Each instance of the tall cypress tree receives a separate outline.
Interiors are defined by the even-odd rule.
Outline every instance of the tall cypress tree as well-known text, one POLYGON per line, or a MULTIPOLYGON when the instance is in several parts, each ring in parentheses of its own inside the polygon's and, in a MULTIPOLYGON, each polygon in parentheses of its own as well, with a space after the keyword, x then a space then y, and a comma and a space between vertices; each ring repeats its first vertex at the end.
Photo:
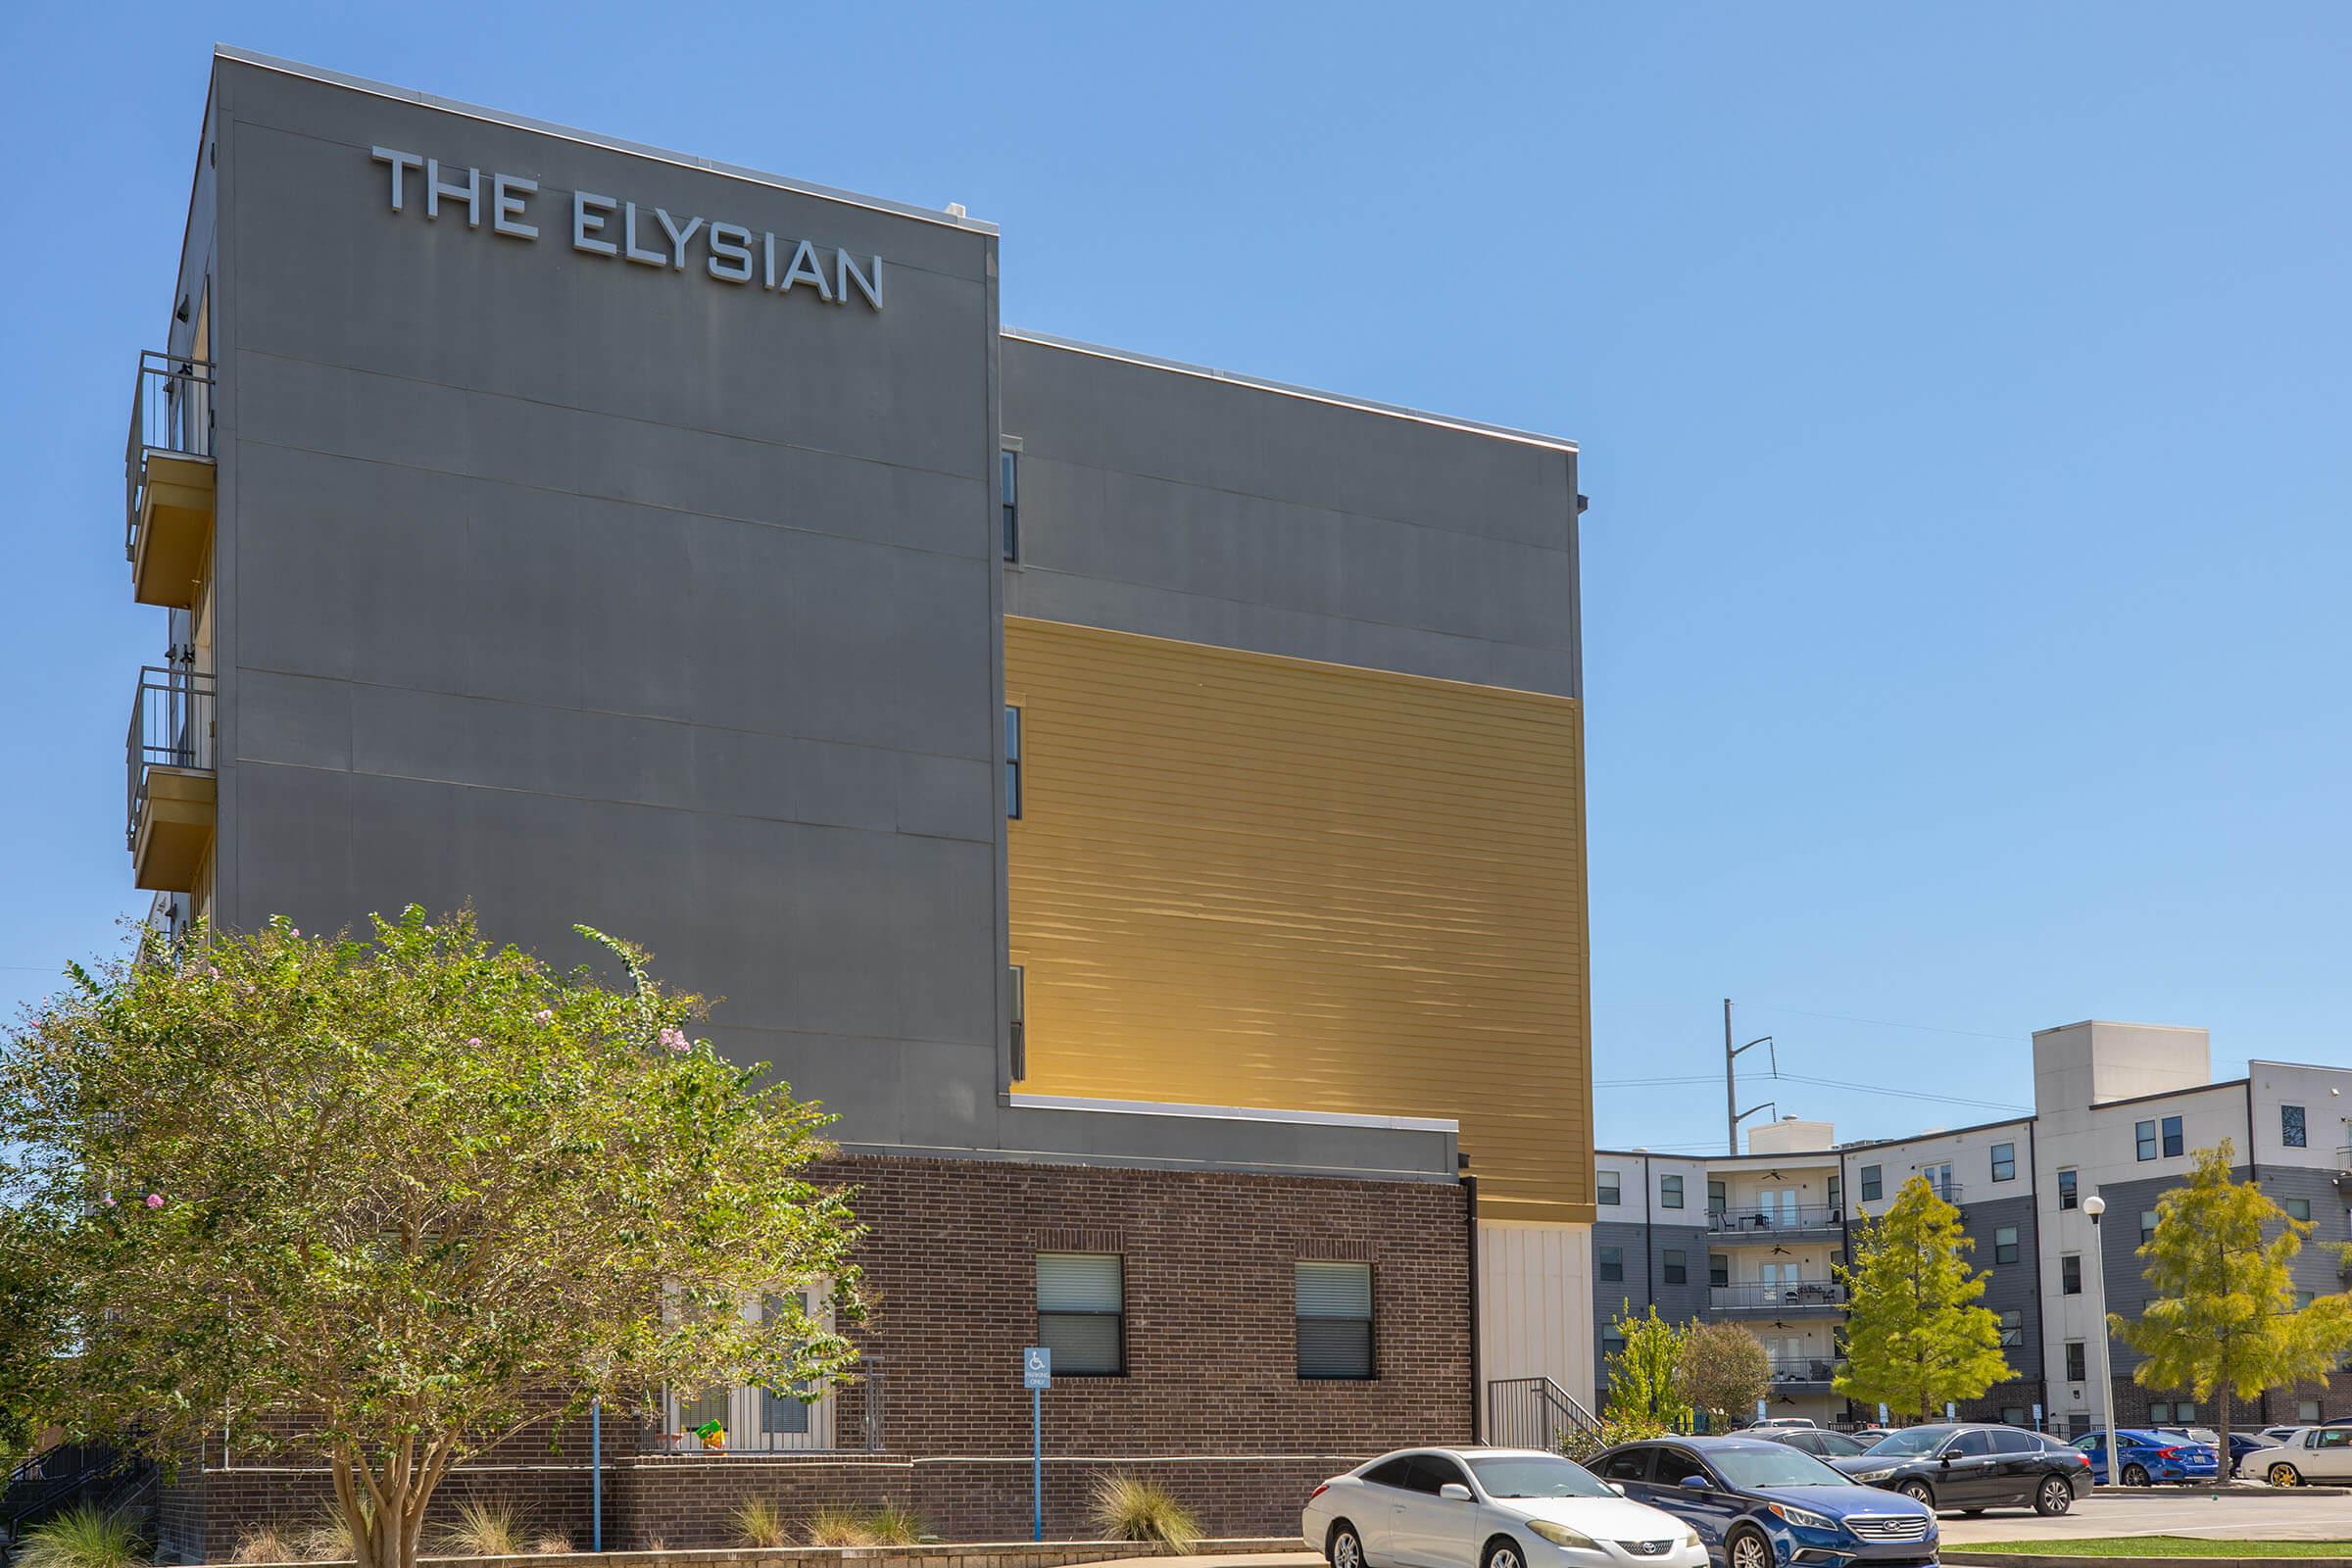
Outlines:
POLYGON ((2218 1400, 2218 1433, 2230 1431, 2231 1396, 2251 1399, 2268 1388, 2325 1376, 2352 1338, 2352 1301, 2333 1294, 2298 1310, 2290 1266, 2311 1224, 2290 1217, 2253 1182, 2232 1179, 2233 1144, 2226 1138, 2218 1148, 2199 1151, 2188 1179, 2159 1199, 2155 1231, 2137 1250, 2152 1297, 2136 1323, 2111 1315, 2110 1325, 2142 1358, 2132 1378, 2143 1388, 2191 1391, 2198 1401, 2218 1400))
POLYGON ((1836 1271, 1850 1293, 1845 1356, 1833 1385, 1845 1397, 1863 1403, 1883 1402, 1930 1418, 1946 1401, 1977 1397, 1993 1384, 2014 1375, 1999 1348, 1999 1324, 1995 1313, 1978 1304, 1987 1276, 1970 1268, 1966 1255, 1974 1245, 1962 1232, 1958 1208, 1937 1196, 1925 1178, 1915 1177, 1903 1186, 1884 1217, 1856 1228, 1850 1261, 1836 1271))

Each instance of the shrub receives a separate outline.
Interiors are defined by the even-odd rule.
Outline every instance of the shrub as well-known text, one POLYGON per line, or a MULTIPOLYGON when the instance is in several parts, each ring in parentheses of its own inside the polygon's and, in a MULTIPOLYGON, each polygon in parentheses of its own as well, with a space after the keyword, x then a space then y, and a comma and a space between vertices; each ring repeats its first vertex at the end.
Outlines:
POLYGON ((458 1504, 456 1520, 445 1528, 440 1540, 441 1550, 447 1555, 503 1556, 521 1554, 528 1530, 520 1513, 510 1502, 467 1499, 458 1504))
POLYGON ((569 1535, 551 1532, 538 1535, 532 1543, 531 1549, 534 1554, 550 1555, 573 1553, 575 1547, 569 1535))
POLYGON ((294 1560, 309 1562, 326 1562, 351 1559, 355 1554, 351 1530, 336 1507, 328 1506, 292 1543, 296 1549, 294 1560))
POLYGON ((766 1548, 782 1547, 790 1544, 789 1528, 779 1510, 766 1498, 753 1495, 734 1510, 733 1519, 741 1544, 748 1546, 766 1548))
POLYGON ((1097 1480, 1094 1491, 1093 1517, 1105 1539, 1161 1544, 1176 1553, 1189 1552, 1201 1537, 1196 1517, 1161 1485, 1125 1472, 1114 1472, 1097 1480))
POLYGON ((872 1544, 873 1541, 864 1516, 860 1511, 850 1507, 828 1505, 817 1509, 810 1516, 808 1527, 808 1544, 817 1546, 858 1546, 872 1544))
POLYGON ((1575 1426, 1557 1434, 1554 1446, 1565 1456, 1580 1462, 1588 1461, 1605 1449, 1625 1443, 1647 1440, 1667 1435, 1672 1429, 1660 1421, 1635 1417, 1605 1415, 1600 1418, 1597 1432, 1575 1426))
POLYGON ((15 1568, 126 1568, 146 1560, 145 1547, 131 1514, 105 1509, 85 1501, 30 1528, 14 1559, 15 1568))
POLYGON ((920 1541, 924 1535, 923 1521, 911 1509, 895 1504, 874 1507, 866 1514, 866 1526, 875 1545, 910 1545, 920 1541))
POLYGON ((297 1547, 272 1524, 266 1524, 241 1532, 227 1559, 235 1564, 284 1563, 299 1560, 297 1547))

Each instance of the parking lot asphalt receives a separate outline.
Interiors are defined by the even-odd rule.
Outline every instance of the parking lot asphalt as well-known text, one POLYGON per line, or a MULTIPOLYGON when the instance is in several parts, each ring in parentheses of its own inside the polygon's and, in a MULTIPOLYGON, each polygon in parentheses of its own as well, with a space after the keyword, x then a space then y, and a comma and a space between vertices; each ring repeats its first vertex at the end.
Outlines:
POLYGON ((2149 1535, 2169 1535, 2219 1540, 2352 1540, 2352 1496, 2269 1493, 2266 1488, 2241 1496, 2216 1495, 2204 1489, 2179 1494, 2091 1494, 2063 1516, 2044 1519, 2028 1510, 1998 1510, 1973 1519, 1945 1513, 1940 1520, 1941 1541, 1946 1547, 2000 1541, 2149 1535))

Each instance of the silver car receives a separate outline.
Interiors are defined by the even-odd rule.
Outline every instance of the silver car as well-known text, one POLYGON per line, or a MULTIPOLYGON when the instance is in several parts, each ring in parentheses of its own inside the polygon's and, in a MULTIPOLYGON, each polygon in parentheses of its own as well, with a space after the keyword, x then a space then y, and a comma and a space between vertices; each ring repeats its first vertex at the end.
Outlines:
POLYGON ((1694 1529, 1663 1511, 1633 1501, 1575 1462, 1544 1450, 1465 1447, 1405 1449, 1386 1454, 1317 1487, 1301 1509, 1302 1540, 1337 1568, 1707 1568, 1709 1555, 1694 1529))

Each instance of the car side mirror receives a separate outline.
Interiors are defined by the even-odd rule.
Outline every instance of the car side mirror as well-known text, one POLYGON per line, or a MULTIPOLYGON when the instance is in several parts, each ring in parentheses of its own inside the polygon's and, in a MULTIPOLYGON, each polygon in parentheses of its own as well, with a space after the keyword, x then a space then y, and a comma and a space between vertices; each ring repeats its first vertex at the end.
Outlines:
POLYGON ((1441 1486, 1439 1494, 1442 1498, 1452 1501, 1465 1502, 1472 1500, 1472 1494, 1467 1486, 1459 1483, 1446 1483, 1441 1486))
POLYGON ((1685 1476, 1680 1484, 1684 1489, 1702 1492, 1710 1490, 1709 1483, 1704 1476, 1696 1474, 1685 1476))
POLYGON ((1621 1497, 1627 1495, 1624 1484, 1617 1482, 1608 1482, 1607 1486, 1609 1491, 1621 1497))
POLYGON ((1938 1464, 1945 1466, 1949 1466, 1953 1460, 1953 1455, 1948 1452, 1938 1455, 1938 1464))

